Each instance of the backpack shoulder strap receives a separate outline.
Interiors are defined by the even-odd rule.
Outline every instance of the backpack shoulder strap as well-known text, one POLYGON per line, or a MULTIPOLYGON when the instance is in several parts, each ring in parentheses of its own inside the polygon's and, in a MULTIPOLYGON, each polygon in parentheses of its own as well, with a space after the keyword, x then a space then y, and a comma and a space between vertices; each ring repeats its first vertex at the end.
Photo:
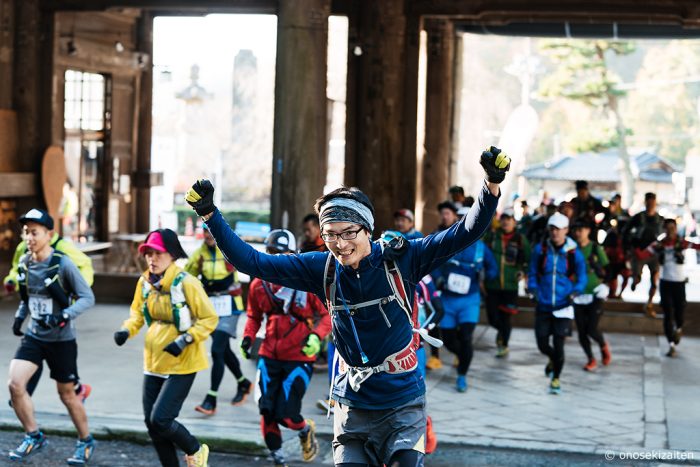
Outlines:
POLYGON ((541 253, 539 258, 537 272, 540 277, 544 275, 544 270, 546 262, 547 256, 548 245, 546 240, 543 240, 540 245, 541 245, 541 253))
POLYGON ((411 308, 411 301, 409 300, 407 292, 404 285, 401 273, 393 260, 384 259, 383 262, 388 282, 393 293, 400 299, 399 304, 406 314, 410 323, 413 323, 413 314, 411 308))
POLYGON ((335 303, 336 281, 336 271, 337 265, 335 259, 329 251, 324 270, 324 290, 326 297, 327 307, 329 311, 332 310, 335 303))

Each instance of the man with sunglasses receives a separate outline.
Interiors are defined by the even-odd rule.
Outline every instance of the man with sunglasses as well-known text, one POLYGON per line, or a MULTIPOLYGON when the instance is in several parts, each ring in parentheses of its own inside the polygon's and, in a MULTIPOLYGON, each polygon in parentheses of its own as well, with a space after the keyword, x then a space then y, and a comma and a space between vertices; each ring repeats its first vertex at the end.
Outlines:
POLYGON ((550 359, 545 368, 545 375, 551 378, 550 387, 550 394, 560 394, 561 386, 559 378, 564 365, 564 346, 565 338, 571 335, 571 324, 574 317, 573 299, 582 293, 587 283, 586 265, 582 254, 574 240, 567 236, 569 229, 569 218, 560 213, 555 213, 549 219, 547 225, 549 233, 549 238, 536 245, 532 253, 528 277, 528 290, 536 304, 535 319, 535 331, 538 349, 550 359), (550 346, 550 335, 553 340, 550 346))
POLYGON ((476 202, 468 214, 448 229, 421 239, 409 240, 398 238, 387 246, 371 241, 374 224, 374 208, 366 195, 356 188, 341 188, 318 198, 315 207, 320 219, 322 237, 330 251, 291 255, 268 255, 258 252, 238 238, 213 204, 213 186, 206 180, 197 181, 186 195, 186 200, 206 222, 223 253, 242 272, 288 287, 313 293, 326 301, 332 317, 332 330, 340 372, 333 378, 334 426, 333 454, 335 464, 344 466, 375 465, 422 466, 425 449, 425 382, 417 370, 416 333, 426 339, 427 331, 414 329, 413 306, 415 286, 421 278, 476 241, 490 225, 500 194, 499 186, 510 167, 510 158, 494 146, 482 153, 480 162, 487 175, 476 202))

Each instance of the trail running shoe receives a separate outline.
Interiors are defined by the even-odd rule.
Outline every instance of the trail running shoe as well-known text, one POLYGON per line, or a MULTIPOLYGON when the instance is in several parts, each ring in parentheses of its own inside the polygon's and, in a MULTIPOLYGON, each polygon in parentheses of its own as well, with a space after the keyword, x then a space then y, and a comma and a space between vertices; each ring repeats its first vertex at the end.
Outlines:
POLYGON ((275 451, 271 451, 271 458, 275 467, 288 467, 288 466, 285 461, 285 459, 283 453, 281 449, 279 449, 275 451))
POLYGON ((95 445, 94 437, 90 436, 85 440, 78 440, 76 443, 75 451, 72 457, 66 460, 68 465, 79 465, 77 466, 85 465, 88 463, 94 453, 95 445))
POLYGON ((652 303, 648 303, 645 308, 645 313, 648 317, 655 318, 656 318, 657 315, 653 304, 652 303))
POLYGON ((231 402, 232 405, 240 405, 246 400, 247 396, 251 392, 252 388, 252 383, 247 379, 242 380, 244 381, 239 382, 236 395, 234 397, 231 402))
POLYGON ((545 368, 544 372, 546 377, 551 378, 553 374, 553 364, 551 360, 551 358, 546 365, 545 368))
POLYGON ((208 467, 209 447, 205 444, 201 444, 199 450, 193 454, 185 456, 186 466, 189 467, 208 467))
POLYGON ((500 346, 497 351, 496 355, 494 355, 498 358, 505 358, 509 353, 509 348, 506 346, 500 346))
POLYGON ((601 348, 602 360, 602 364, 605 366, 609 365, 611 361, 611 352, 609 343, 606 342, 601 348))
POLYGON ((441 361, 438 357, 432 356, 428 359, 428 360, 426 364, 426 368, 430 370, 435 370, 439 369, 443 366, 441 361))
POLYGON ((216 412, 216 405, 217 399, 213 395, 207 394, 203 402, 199 405, 195 407, 196 411, 208 416, 214 415, 216 412))
POLYGON ((42 432, 38 432, 38 436, 33 436, 26 434, 21 443, 17 448, 8 452, 9 459, 15 461, 21 461, 27 458, 31 455, 37 452, 47 445, 48 441, 42 432))
POLYGON ((76 395, 81 401, 84 404, 87 398, 90 396, 92 389, 91 385, 83 383, 80 383, 80 388, 76 395))
POLYGON ((456 388, 458 392, 463 393, 467 391, 468 386, 467 382, 466 377, 465 375, 458 375, 457 377, 456 384, 456 388))
POLYGON ((299 438, 304 462, 310 462, 318 455, 319 447, 315 432, 315 422, 310 419, 305 419, 306 423, 309 428, 304 435, 301 431, 299 434, 299 438))
POLYGON ((557 395, 561 393, 561 387, 560 382, 558 378, 552 378, 551 382, 550 383, 550 394, 552 394, 557 395))
POLYGON ((674 345, 671 345, 667 353, 666 354, 667 357, 674 357, 676 354, 676 350, 674 345))
POLYGON ((438 444, 436 435, 433 428, 432 420, 429 415, 426 420, 426 435, 425 450, 425 454, 432 454, 436 449, 438 444))
POLYGON ((673 340, 674 344, 678 345, 680 342, 682 335, 682 329, 680 328, 678 328, 674 330, 673 335, 673 340))
POLYGON ((590 372, 594 371, 597 367, 597 362, 595 358, 591 358, 586 365, 583 366, 583 370, 590 372))

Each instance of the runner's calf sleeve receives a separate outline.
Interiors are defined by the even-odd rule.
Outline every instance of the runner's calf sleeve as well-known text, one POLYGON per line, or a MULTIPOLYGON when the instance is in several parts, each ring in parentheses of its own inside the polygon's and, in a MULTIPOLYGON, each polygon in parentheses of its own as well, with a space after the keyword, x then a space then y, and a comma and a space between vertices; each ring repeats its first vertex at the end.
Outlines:
POLYGON ((303 430, 306 426, 306 422, 300 414, 296 416, 291 418, 287 417, 280 420, 280 423, 287 428, 298 431, 303 430))
POLYGON ((274 451, 280 449, 282 445, 282 441, 280 429, 276 421, 267 415, 263 415, 260 422, 261 430, 266 446, 270 451, 274 451))

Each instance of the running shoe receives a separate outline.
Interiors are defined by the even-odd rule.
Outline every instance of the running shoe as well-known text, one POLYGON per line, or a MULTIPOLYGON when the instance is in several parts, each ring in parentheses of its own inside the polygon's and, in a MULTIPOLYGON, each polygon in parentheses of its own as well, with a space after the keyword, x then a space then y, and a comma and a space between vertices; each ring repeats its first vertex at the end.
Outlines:
POLYGON ((330 401, 326 399, 320 399, 316 401, 316 407, 320 410, 325 414, 327 413, 330 408, 330 401))
POLYGON ((678 345, 680 342, 682 335, 682 329, 680 328, 676 328, 673 333, 673 340, 674 344, 678 345))
POLYGON ((594 371, 597 367, 597 362, 595 358, 591 358, 586 365, 583 366, 583 370, 590 372, 594 371))
POLYGON ((436 435, 433 429, 432 419, 429 415, 427 418, 426 431, 425 454, 432 454, 436 449, 438 444, 436 435))
POLYGON ((303 462, 311 462, 318 455, 319 447, 315 432, 315 422, 310 419, 305 419, 306 423, 309 429, 305 432, 299 432, 299 438, 301 447, 303 462))
POLYGON ((457 376, 456 385, 456 390, 461 393, 463 393, 467 391, 468 386, 467 382, 466 377, 465 375, 459 375, 457 376))
POLYGON ((550 394, 552 394, 557 395, 561 393, 561 386, 560 382, 558 378, 552 378, 551 382, 550 383, 550 391, 549 389, 550 394))
POLYGON ((608 342, 606 342, 601 348, 602 360, 602 364, 605 366, 609 365, 611 361, 611 353, 610 346, 608 342))
POLYGON ((205 444, 201 444, 199 450, 193 454, 185 456, 186 466, 189 467, 208 467, 209 447, 205 444))
POLYGON ((656 312, 653 304, 652 303, 648 303, 645 308, 645 313, 648 317, 655 318, 657 317, 656 312))
POLYGON ((494 355, 498 358, 505 358, 509 353, 509 348, 506 346, 500 346, 497 351, 496 355, 494 355))
POLYGON ((426 368, 429 370, 435 370, 439 369, 443 367, 441 360, 437 357, 435 356, 431 356, 428 360, 426 364, 426 368))
POLYGON ((81 440, 79 439, 76 443, 75 451, 72 457, 66 460, 68 465, 75 465, 80 466, 85 465, 89 462, 94 452, 95 446, 95 442, 94 437, 90 436, 85 440, 81 440))
POLYGON ((496 336, 495 343, 496 341, 496 346, 500 348, 501 347, 504 345, 503 339, 502 339, 500 331, 498 331, 496 336))
POLYGON ((667 353, 666 354, 667 357, 674 357, 676 354, 676 350, 674 345, 671 345, 667 353))
POLYGON ((216 412, 216 405, 217 401, 216 397, 212 396, 211 394, 207 394, 203 402, 199 405, 195 407, 196 411, 208 416, 214 415, 216 412))
POLYGON ((546 377, 551 378, 553 374, 553 364, 551 360, 551 358, 546 365, 545 368, 544 372, 546 377))
POLYGON ((83 383, 81 383, 78 391, 76 394, 83 404, 85 403, 86 399, 90 396, 92 389, 91 385, 83 383))
POLYGON ((231 402, 232 405, 240 405, 246 400, 247 396, 251 392, 252 388, 252 383, 248 379, 244 379, 244 380, 238 383, 237 393, 234 397, 231 402))
POLYGON ((21 461, 27 458, 31 455, 37 452, 47 445, 48 441, 43 433, 39 431, 37 435, 33 436, 29 434, 26 434, 21 443, 17 448, 8 452, 9 459, 15 461, 21 461))
POLYGON ((275 467, 288 467, 288 466, 285 461, 283 453, 281 449, 279 449, 275 451, 271 451, 271 458, 275 467))

